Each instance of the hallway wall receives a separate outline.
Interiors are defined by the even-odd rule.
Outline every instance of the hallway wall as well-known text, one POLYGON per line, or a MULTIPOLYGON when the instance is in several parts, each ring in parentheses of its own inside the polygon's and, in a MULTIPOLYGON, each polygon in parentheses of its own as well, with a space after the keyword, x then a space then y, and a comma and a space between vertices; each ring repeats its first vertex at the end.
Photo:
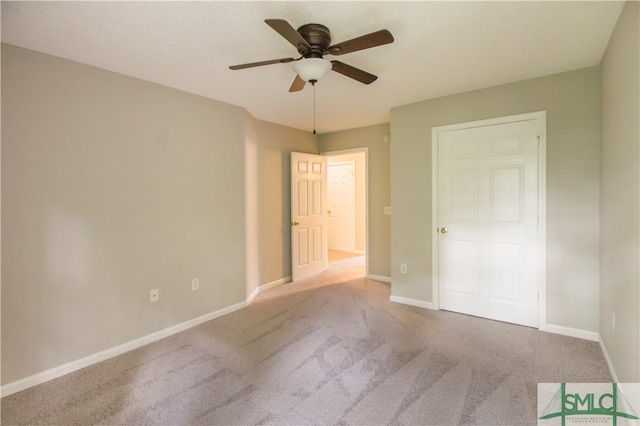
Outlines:
MULTIPOLYGON (((354 240, 355 250, 361 252, 366 252, 366 192, 365 153, 352 153, 354 154, 332 155, 328 157, 328 164, 343 162, 354 162, 355 172, 354 170, 355 186, 355 203, 354 207, 355 211, 355 221, 354 240)), ((331 188, 327 188, 330 195, 331 193, 331 188)))

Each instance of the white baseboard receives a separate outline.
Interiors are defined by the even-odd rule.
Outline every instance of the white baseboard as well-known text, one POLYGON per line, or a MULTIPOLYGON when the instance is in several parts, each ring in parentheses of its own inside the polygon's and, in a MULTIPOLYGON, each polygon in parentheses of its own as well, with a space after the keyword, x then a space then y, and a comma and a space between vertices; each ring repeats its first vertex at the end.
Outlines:
POLYGON ((378 281, 384 282, 391 283, 391 277, 384 276, 372 274, 368 274, 367 277, 367 278, 378 281))
POLYGON ((418 307, 424 308, 432 310, 437 310, 434 304, 430 302, 414 299, 391 295, 390 297, 390 301, 397 303, 418 307))
MULTIPOLYGON (((585 330, 550 324, 547 324, 540 328, 540 330, 552 333, 599 342, 600 340, 598 333, 585 330)), ((390 297, 390 301, 402 304, 424 308, 433 310, 437 310, 434 304, 430 302, 414 299, 391 295, 390 297)), ((601 342, 608 364, 613 377, 615 377, 610 361, 604 350, 604 347, 601 342)))
POLYGON ((598 341, 601 349, 605 358, 606 363, 609 371, 612 377, 612 382, 617 383, 619 383, 619 379, 611 361, 610 357, 608 353, 600 335, 598 335, 598 341))
POLYGON ((254 290, 247 300, 247 303, 251 303, 256 296, 260 293, 271 288, 287 283, 291 281, 291 277, 286 277, 281 279, 280 279, 260 286, 254 290))
POLYGON ((590 331, 552 324, 547 324, 538 328, 542 331, 545 331, 551 333, 584 339, 599 342, 599 336, 597 332, 590 331))
POLYGON ((33 375, 5 385, 0 388, 0 396, 4 397, 43 383, 108 359, 162 339, 188 329, 243 308, 247 306, 247 302, 242 302, 237 304, 215 311, 193 319, 125 343, 88 356, 33 375))

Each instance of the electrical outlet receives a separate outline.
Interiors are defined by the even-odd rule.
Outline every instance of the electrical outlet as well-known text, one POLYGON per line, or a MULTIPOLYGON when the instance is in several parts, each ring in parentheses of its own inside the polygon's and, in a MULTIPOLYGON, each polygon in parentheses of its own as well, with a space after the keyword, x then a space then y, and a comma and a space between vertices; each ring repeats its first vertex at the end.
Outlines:
POLYGON ((615 312, 612 311, 612 323, 611 321, 612 327, 612 331, 615 332, 616 326, 616 319, 615 312))
POLYGON ((401 265, 400 263, 400 273, 405 274, 407 273, 407 264, 402 263, 401 265))
POLYGON ((159 301, 159 289, 154 289, 150 290, 150 301, 151 303, 159 301))
POLYGON ((196 279, 192 279, 191 285, 192 289, 192 291, 195 291, 199 289, 199 278, 194 278, 196 279))

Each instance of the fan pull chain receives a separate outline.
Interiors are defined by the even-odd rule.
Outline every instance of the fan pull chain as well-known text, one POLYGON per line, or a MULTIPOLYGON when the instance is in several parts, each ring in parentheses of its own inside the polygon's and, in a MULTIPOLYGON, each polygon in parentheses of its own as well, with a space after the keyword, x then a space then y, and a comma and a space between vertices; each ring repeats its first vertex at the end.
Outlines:
POLYGON ((316 94, 315 81, 312 82, 313 90, 313 133, 315 136, 316 132, 316 94))

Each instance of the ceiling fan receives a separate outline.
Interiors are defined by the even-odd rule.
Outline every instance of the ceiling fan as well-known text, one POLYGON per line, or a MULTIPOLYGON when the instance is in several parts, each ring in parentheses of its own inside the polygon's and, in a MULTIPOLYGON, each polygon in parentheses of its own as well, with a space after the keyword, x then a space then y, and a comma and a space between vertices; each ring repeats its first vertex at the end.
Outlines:
POLYGON ((369 84, 376 80, 377 76, 339 61, 335 60, 329 61, 323 58, 324 54, 337 56, 382 45, 392 43, 394 39, 391 33, 385 29, 381 30, 340 43, 332 45, 330 31, 325 25, 311 23, 304 25, 295 30, 286 20, 278 19, 268 19, 264 22, 271 27, 295 47, 301 56, 297 58, 284 58, 230 66, 230 70, 236 70, 260 66, 298 61, 294 66, 297 74, 288 92, 294 92, 302 90, 307 82, 314 84, 330 70, 332 70, 365 84, 369 84))

